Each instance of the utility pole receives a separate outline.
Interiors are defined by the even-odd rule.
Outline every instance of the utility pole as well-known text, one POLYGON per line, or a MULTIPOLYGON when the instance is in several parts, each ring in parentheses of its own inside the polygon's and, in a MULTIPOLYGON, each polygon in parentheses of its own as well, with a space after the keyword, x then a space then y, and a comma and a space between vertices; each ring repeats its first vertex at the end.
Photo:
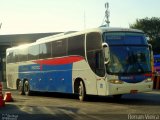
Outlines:
POLYGON ((110 21, 109 20, 110 14, 109 7, 109 3, 107 3, 109 2, 105 3, 105 9, 106 7, 105 16, 106 27, 109 27, 110 21))
POLYGON ((84 12, 84 29, 86 29, 86 18, 85 9, 84 12))

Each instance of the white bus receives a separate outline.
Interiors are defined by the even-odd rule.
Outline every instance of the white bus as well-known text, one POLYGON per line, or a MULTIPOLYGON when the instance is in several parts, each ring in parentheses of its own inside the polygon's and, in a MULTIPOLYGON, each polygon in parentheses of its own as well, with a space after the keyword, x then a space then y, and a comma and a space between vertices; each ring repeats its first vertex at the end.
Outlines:
POLYGON ((8 88, 19 89, 20 94, 24 94, 29 95, 35 91, 48 92, 54 92, 69 93, 78 94, 81 101, 85 100, 86 95, 96 95, 105 96, 112 95, 117 98, 124 94, 151 91, 153 86, 153 82, 151 79, 151 60, 150 53, 151 51, 146 39, 145 35, 142 31, 133 29, 115 28, 104 28, 100 27, 102 28, 98 28, 71 33, 65 33, 51 36, 40 39, 33 43, 6 49, 6 72, 7 84, 8 88))

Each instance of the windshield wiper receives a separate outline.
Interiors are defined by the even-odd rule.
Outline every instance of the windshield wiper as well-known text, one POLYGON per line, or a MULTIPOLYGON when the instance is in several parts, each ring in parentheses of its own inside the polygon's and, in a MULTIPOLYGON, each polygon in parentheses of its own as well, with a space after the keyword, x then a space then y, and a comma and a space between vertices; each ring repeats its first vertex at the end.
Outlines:
MULTIPOLYGON (((137 63, 139 67, 142 71, 140 71, 144 73, 144 69, 143 68, 139 62, 137 62, 137 63)), ((139 72, 139 71, 138 70, 138 72, 139 72)))

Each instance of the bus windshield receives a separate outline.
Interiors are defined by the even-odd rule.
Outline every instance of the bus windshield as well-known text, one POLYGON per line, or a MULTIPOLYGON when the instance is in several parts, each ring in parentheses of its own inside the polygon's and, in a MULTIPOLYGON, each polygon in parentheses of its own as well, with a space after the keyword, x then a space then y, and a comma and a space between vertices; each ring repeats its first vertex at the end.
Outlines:
POLYGON ((143 33, 127 32, 109 32, 104 34, 105 42, 109 44, 110 45, 148 45, 145 35, 143 33))
POLYGON ((105 41, 109 44, 110 50, 110 61, 108 65, 106 67, 108 73, 111 74, 136 74, 147 73, 151 72, 151 68, 150 59, 149 49, 146 42, 145 37, 141 34, 137 33, 139 34, 133 33, 123 34, 117 33, 119 34, 109 34, 109 36, 105 35, 105 41), (117 41, 119 42, 116 42, 117 41))

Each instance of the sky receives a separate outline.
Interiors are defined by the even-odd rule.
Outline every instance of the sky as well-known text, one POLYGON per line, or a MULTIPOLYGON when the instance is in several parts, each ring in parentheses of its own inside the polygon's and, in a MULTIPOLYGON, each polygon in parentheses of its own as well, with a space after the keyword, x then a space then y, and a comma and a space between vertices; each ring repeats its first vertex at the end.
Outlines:
POLYGON ((109 4, 110 18, 109 16, 110 23, 110 27, 123 27, 128 28, 130 24, 135 23, 136 19, 141 19, 147 17, 151 18, 152 17, 160 17, 160 0, 0 0, 0 22, 2 25, 0 31, 0 35, 5 34, 18 34, 37 33, 58 32, 75 31, 79 31, 85 29, 98 27, 102 25, 104 19, 105 13, 105 3, 108 2, 109 4))

